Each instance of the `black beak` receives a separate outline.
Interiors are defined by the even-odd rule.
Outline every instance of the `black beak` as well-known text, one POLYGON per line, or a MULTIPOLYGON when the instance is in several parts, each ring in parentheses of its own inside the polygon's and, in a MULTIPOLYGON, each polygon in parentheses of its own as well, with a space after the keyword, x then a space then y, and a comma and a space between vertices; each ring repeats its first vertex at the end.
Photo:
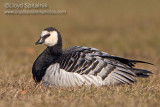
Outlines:
POLYGON ((44 42, 43 38, 41 38, 34 44, 36 45, 41 44, 45 43, 44 42))

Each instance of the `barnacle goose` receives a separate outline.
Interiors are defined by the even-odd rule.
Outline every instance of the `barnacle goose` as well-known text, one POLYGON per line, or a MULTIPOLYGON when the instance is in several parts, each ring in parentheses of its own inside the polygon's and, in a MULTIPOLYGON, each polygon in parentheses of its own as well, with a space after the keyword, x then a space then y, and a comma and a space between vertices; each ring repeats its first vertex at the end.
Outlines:
POLYGON ((135 82, 136 81, 135 77, 148 77, 152 72, 145 70, 141 69, 133 68, 136 63, 143 63, 152 64, 147 62, 127 59, 111 55, 94 48, 87 47, 75 46, 62 50, 62 39, 60 34, 57 29, 56 29, 52 27, 48 27, 41 32, 40 39, 34 44, 45 44, 47 47, 38 57, 35 61, 32 68, 33 77, 36 83, 42 82, 43 85, 48 86, 64 87, 77 86, 85 85, 89 86, 91 85, 100 86, 104 86, 122 84, 131 84, 135 82))

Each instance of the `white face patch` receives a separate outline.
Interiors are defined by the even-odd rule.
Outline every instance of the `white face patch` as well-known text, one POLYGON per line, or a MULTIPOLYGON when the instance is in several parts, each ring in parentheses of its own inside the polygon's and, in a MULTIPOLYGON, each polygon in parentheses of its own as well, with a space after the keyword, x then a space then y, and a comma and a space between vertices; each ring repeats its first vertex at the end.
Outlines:
POLYGON ((39 36, 42 37, 46 35, 50 33, 47 31, 42 31, 41 35, 39 36))
MULTIPOLYGON (((50 36, 46 38, 44 44, 48 46, 52 46, 56 44, 57 44, 58 40, 58 35, 57 31, 53 31, 49 32, 50 36)), ((44 32, 45 36, 47 34, 49 33, 46 33, 44 30, 42 33, 44 32)))

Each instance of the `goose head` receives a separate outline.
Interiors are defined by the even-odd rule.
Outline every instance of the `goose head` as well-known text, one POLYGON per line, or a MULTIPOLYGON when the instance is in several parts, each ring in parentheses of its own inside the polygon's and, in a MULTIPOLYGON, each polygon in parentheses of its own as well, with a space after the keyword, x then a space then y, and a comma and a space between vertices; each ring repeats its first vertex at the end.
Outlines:
POLYGON ((50 47, 55 45, 58 44, 63 44, 61 42, 61 38, 60 34, 57 29, 56 29, 52 27, 47 27, 49 28, 46 28, 42 31, 39 39, 35 44, 38 45, 39 44, 43 44, 50 47))

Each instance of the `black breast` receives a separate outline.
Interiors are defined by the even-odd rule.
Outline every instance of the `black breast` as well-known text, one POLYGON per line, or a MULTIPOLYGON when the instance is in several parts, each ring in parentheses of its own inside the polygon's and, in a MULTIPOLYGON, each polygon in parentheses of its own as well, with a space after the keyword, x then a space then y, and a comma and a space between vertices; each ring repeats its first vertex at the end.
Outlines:
POLYGON ((45 74, 47 68, 52 64, 56 62, 56 59, 60 58, 59 57, 59 55, 53 55, 53 52, 52 54, 48 48, 46 48, 38 57, 35 61, 33 65, 32 70, 33 77, 36 83, 40 82, 45 74))

